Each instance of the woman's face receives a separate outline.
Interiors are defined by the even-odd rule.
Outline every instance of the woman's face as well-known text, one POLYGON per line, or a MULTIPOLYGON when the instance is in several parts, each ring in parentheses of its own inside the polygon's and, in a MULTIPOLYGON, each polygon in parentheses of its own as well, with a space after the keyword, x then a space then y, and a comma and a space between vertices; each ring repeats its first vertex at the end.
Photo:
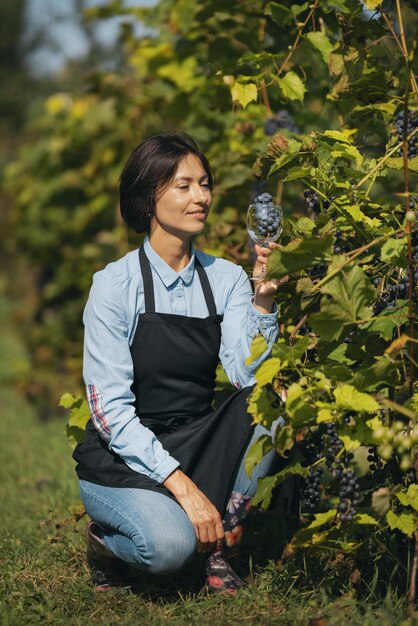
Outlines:
POLYGON ((184 239, 201 232, 204 227, 212 201, 211 193, 206 172, 199 158, 193 154, 188 154, 179 163, 177 171, 173 179, 162 193, 156 194, 155 211, 152 219, 150 232, 154 235, 161 230, 180 237, 184 239))

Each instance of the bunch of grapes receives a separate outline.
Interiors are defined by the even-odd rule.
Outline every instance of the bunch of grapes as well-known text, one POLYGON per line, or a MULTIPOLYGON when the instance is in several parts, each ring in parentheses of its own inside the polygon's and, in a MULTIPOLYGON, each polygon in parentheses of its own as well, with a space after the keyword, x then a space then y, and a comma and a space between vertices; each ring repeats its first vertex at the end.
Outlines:
MULTIPOLYGON (((311 511, 315 510, 320 500, 322 468, 318 466, 314 466, 309 468, 309 473, 305 481, 303 489, 303 497, 307 511, 311 511)), ((311 437, 303 442, 301 446, 304 457, 306 462, 311 465, 320 459, 322 455, 321 451, 323 450, 324 438, 319 428, 318 430, 311 434, 311 437)))
POLYGON ((278 130, 282 129, 286 129, 292 132, 297 134, 300 132, 298 127, 295 125, 291 116, 286 110, 279 110, 275 116, 266 119, 264 125, 264 129, 265 135, 270 136, 274 135, 278 130))
MULTIPOLYGON (((405 121, 405 116, 403 110, 398 112, 396 119, 396 124, 397 138, 399 142, 403 141, 405 121)), ((412 111, 408 110, 406 133, 409 135, 414 129, 418 127, 418 119, 412 111)), ((417 134, 408 141, 408 158, 412 158, 417 156, 418 152, 417 143, 417 134)), ((399 151, 399 156, 403 156, 403 150, 402 147, 399 151)))
POLYGON ((275 205, 272 196, 266 192, 257 196, 254 201, 255 205, 255 213, 257 229, 262 237, 269 237, 279 228, 280 222, 280 217, 275 205))
MULTIPOLYGON (((329 447, 326 453, 326 464, 331 474, 338 480, 340 501, 338 507, 340 513, 341 521, 351 521, 357 512, 356 507, 360 500, 360 487, 353 471, 350 466, 350 463, 353 458, 353 454, 345 452, 338 458, 338 453, 343 449, 343 443, 339 438, 334 422, 328 422, 326 426, 326 433, 329 439, 329 447)), ((344 422, 348 424, 351 420, 351 414, 344 415, 344 422)))
MULTIPOLYGON (((304 197, 308 212, 310 218, 313 219, 320 214, 321 210, 318 194, 312 190, 309 189, 304 191, 304 197)), ((322 203, 324 211, 325 213, 330 205, 329 201, 324 199, 322 203)))

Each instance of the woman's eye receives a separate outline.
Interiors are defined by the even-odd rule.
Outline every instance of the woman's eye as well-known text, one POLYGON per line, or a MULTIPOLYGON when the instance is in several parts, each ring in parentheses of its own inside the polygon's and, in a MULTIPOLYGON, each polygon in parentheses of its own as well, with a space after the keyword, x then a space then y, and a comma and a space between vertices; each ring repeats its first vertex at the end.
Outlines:
POLYGON ((185 190, 189 188, 188 185, 182 185, 184 186, 180 186, 177 188, 184 190, 185 190))

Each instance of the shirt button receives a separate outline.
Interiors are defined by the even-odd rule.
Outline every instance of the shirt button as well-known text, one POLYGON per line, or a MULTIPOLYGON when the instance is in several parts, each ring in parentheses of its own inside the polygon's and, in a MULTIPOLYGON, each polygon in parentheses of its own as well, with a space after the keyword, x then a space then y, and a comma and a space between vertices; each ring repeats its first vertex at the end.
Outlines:
POLYGON ((182 298, 183 296, 182 292, 178 291, 177 294, 177 298, 182 298))

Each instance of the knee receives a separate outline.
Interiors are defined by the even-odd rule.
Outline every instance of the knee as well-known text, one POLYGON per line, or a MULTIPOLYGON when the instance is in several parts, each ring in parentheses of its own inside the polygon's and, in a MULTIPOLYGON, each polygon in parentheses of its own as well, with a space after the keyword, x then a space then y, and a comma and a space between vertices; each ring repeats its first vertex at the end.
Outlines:
POLYGON ((181 569, 195 554, 197 543, 192 525, 191 528, 177 529, 172 529, 170 532, 162 534, 154 533, 152 537, 148 537, 146 549, 146 555, 141 554, 141 562, 146 565, 146 571, 152 574, 168 574, 181 569))

